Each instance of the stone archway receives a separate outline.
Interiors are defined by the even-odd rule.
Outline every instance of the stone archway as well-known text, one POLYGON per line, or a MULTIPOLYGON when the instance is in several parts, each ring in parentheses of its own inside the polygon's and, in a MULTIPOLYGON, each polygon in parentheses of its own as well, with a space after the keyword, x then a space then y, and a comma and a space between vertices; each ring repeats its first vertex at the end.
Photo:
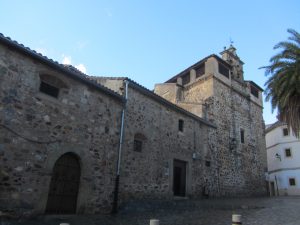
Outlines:
POLYGON ((75 154, 71 153, 66 153, 59 158, 56 162, 54 166, 50 184, 46 209, 46 213, 65 214, 71 214, 76 213, 77 200, 80 180, 80 176, 81 172, 80 165, 78 158, 75 154))

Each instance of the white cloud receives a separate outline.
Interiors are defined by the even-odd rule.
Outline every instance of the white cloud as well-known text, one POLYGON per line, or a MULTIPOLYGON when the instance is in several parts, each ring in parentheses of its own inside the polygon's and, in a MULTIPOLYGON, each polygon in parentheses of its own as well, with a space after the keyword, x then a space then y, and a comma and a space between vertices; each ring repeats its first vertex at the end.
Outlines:
POLYGON ((62 57, 63 57, 62 63, 65 64, 71 65, 71 57, 69 56, 65 56, 63 53, 62 57))
POLYGON ((35 48, 35 51, 43 55, 46 55, 47 51, 46 49, 42 48, 35 48))
MULTIPOLYGON (((72 60, 71 56, 67 56, 63 54, 62 57, 63 57, 62 62, 62 64, 72 65, 72 60)), ((85 73, 86 75, 87 71, 87 70, 85 66, 83 66, 85 65, 81 63, 79 64, 74 66, 74 67, 83 73, 85 73)))
POLYGON ((82 64, 78 64, 80 65, 76 65, 75 68, 76 68, 83 73, 87 74, 85 73, 87 73, 86 67, 82 64))

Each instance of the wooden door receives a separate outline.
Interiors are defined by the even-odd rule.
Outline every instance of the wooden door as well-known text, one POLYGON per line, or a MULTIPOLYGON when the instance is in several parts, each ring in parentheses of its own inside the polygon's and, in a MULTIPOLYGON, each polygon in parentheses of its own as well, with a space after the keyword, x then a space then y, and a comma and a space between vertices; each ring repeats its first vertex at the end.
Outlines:
POLYGON ((179 160, 174 160, 173 173, 173 192, 175 196, 185 196, 186 194, 186 162, 179 160))
POLYGON ((47 204, 46 209, 46 213, 69 214, 76 213, 76 209, 78 192, 79 187, 80 175, 80 165, 76 155, 71 153, 67 153, 60 157, 56 162, 54 167, 50 185, 47 204))

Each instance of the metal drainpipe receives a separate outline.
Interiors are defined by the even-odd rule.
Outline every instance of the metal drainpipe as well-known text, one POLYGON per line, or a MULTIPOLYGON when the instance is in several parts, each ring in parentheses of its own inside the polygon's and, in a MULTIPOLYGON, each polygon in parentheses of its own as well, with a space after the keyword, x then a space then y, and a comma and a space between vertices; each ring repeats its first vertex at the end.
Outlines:
POLYGON ((129 81, 125 80, 125 104, 122 111, 121 120, 120 137, 119 141, 118 158, 116 175, 115 184, 114 195, 112 213, 114 213, 114 214, 118 212, 118 202, 119 184, 120 174, 121 158, 123 142, 124 126, 124 121, 126 108, 128 96, 128 82, 129 81))

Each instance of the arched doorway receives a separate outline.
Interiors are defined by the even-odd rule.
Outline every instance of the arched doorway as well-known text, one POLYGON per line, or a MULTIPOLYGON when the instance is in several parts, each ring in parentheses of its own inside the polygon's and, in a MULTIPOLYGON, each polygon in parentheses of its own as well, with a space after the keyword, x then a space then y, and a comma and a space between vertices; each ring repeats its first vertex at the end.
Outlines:
POLYGON ((46 209, 46 213, 69 214, 76 213, 76 209, 78 192, 80 179, 80 166, 79 161, 76 155, 72 153, 66 153, 59 158, 56 162, 54 166, 51 180, 50 185, 47 203, 46 209))

